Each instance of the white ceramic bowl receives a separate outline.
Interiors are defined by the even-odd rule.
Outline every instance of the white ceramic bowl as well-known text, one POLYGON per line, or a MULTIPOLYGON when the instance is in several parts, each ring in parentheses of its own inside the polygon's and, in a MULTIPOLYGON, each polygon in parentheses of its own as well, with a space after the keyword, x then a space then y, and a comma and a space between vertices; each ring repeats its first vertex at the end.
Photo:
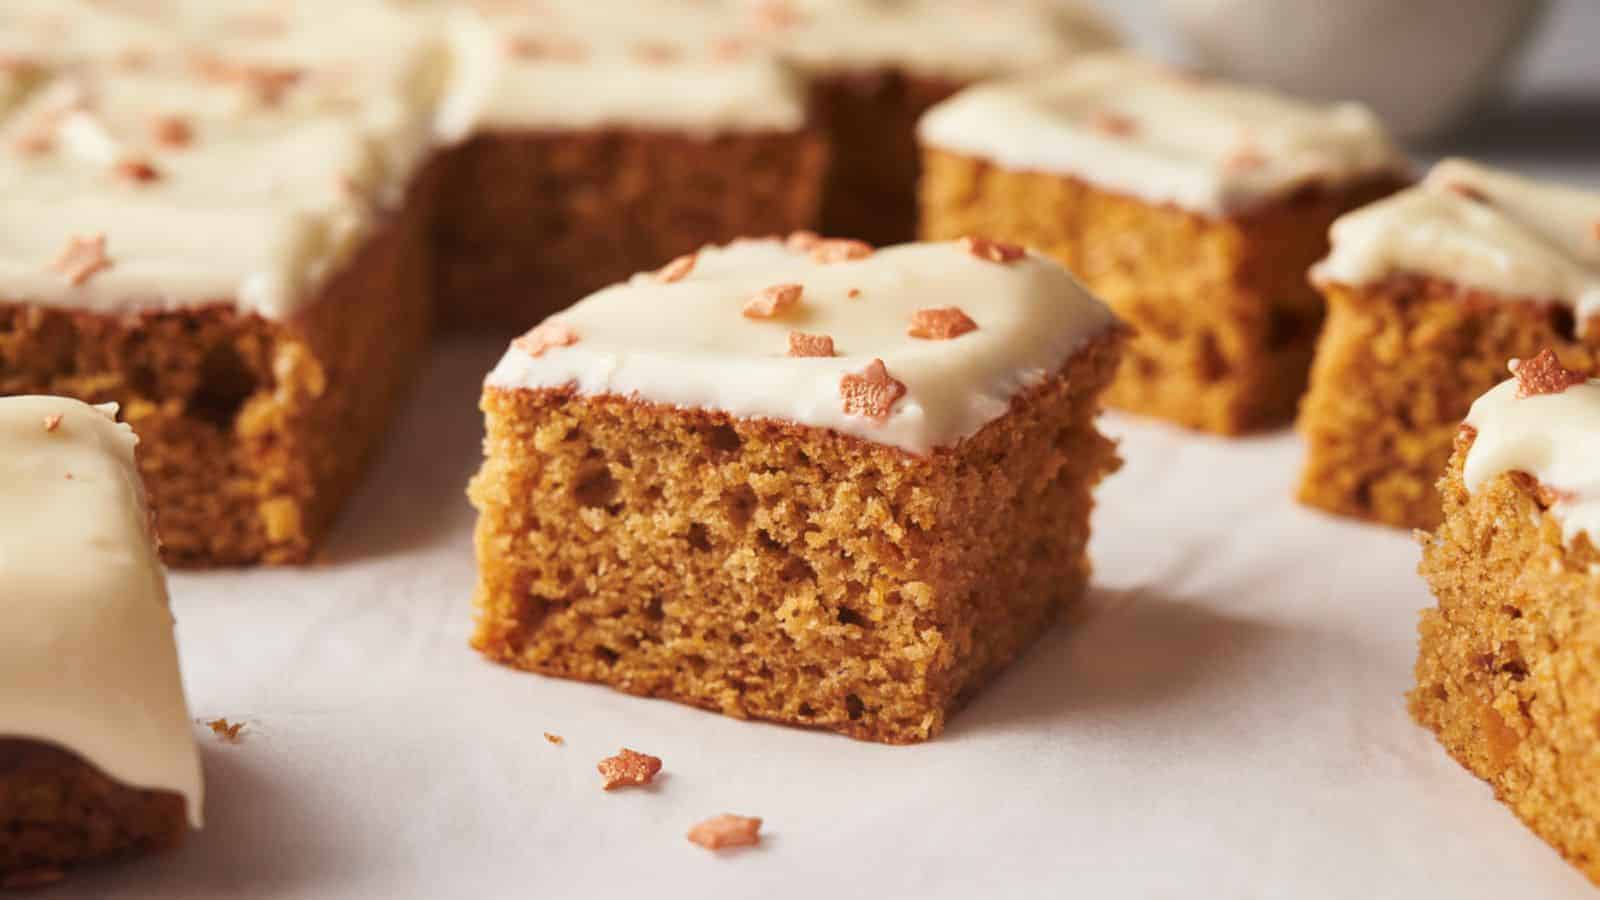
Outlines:
POLYGON ((1545 5, 1543 0, 1164 0, 1165 8, 1181 39, 1203 68, 1242 81, 1269 84, 1299 95, 1326 100, 1359 100, 1371 106, 1400 138, 1419 138, 1439 133, 1458 123, 1503 84, 1510 67, 1545 5))

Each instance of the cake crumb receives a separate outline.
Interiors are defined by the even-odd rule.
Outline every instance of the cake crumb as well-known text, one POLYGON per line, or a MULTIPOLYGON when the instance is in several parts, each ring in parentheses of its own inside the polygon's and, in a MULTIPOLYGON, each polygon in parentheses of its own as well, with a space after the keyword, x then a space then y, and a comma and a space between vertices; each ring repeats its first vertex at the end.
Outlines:
POLYGON ((1088 124, 1092 129, 1114 137, 1128 137, 1138 132, 1138 126, 1135 120, 1127 116, 1106 110, 1097 110, 1088 118, 1088 124))
POLYGON ((146 160, 128 159, 118 162, 114 168, 114 174, 118 179, 139 184, 146 184, 160 180, 161 176, 159 171, 146 160))
POLYGON ((113 262, 105 253, 106 239, 102 232, 90 235, 74 235, 54 262, 50 264, 51 269, 65 276, 69 284, 75 286, 82 285, 94 275, 111 267, 113 262))
POLYGON ((843 412, 848 415, 859 415, 872 419, 880 424, 887 420, 893 407, 907 392, 906 385, 889 375, 882 359, 875 358, 860 373, 848 373, 841 378, 840 387, 843 412))
POLYGON ((1588 379, 1584 374, 1564 368, 1557 354, 1546 348, 1530 360, 1513 360, 1510 367, 1518 382, 1517 397, 1521 399, 1542 395, 1561 394, 1570 387, 1586 383, 1588 379))
POLYGON ((788 337, 788 356, 793 357, 832 357, 836 355, 832 336, 809 334, 797 331, 790 331, 788 337))
POLYGON ((822 238, 816 232, 808 230, 798 230, 789 234, 784 240, 785 247, 795 252, 809 252, 822 242, 822 238))
POLYGON ((190 146, 193 138, 193 131, 186 119, 173 115, 154 116, 149 123, 149 130, 154 141, 159 145, 170 148, 180 148, 190 146))
POLYGON ((616 755, 601 760, 597 765, 597 769, 604 779, 603 789, 608 791, 620 787, 649 785, 662 768, 662 759, 623 747, 616 755))
POLYGON ((974 236, 963 236, 959 243, 964 250, 977 258, 990 262, 1005 264, 1021 259, 1026 256, 1026 250, 1019 245, 996 241, 986 238, 974 236))
POLYGON ((51 414, 44 417, 43 422, 44 430, 48 433, 55 432, 59 427, 63 419, 62 414, 51 414))
POLYGON ((777 284, 763 289, 748 300, 743 308, 743 315, 752 318, 769 318, 779 315, 796 305, 800 301, 803 291, 802 284, 777 284))
POLYGON ((758 817, 748 817, 731 814, 722 814, 698 823, 689 830, 687 837, 690 842, 709 850, 758 845, 760 841, 760 830, 763 820, 758 817))
POLYGON ((847 299, 857 299, 861 297, 862 293, 861 289, 857 288, 852 288, 847 291, 847 299))
POLYGON ((873 246, 863 241, 850 239, 821 239, 810 250, 811 259, 817 263, 828 264, 859 260, 870 257, 876 250, 873 246))
POLYGON ((555 347, 574 345, 579 339, 578 333, 568 325, 555 322, 546 322, 535 327, 513 341, 513 346, 532 357, 541 357, 546 350, 555 347))
POLYGON ((693 270, 697 261, 697 253, 691 253, 677 257, 658 270, 655 275, 657 281, 664 283, 674 283, 687 277, 693 270))
POLYGON ((933 340, 948 340, 978 329, 978 325, 957 306, 918 309, 914 314, 907 334, 915 338, 933 340))
POLYGON ((543 735, 547 742, 554 745, 563 745, 565 741, 563 736, 548 732, 544 732, 543 735))
POLYGON ((226 718, 217 718, 206 723, 216 736, 227 743, 237 743, 240 739, 240 733, 245 726, 243 722, 230 723, 226 718))

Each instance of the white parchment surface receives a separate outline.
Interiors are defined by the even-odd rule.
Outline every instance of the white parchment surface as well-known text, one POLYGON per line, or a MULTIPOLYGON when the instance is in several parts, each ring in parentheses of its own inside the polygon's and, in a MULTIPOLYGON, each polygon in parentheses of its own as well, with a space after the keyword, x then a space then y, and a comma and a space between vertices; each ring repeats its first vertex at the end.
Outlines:
POLYGON ((1289 501, 1300 448, 1293 434, 1226 442, 1114 417, 1128 465, 1102 488, 1093 546, 1097 574, 1089 611, 1056 629, 926 746, 888 747, 722 716, 494 667, 466 648, 474 570, 464 484, 480 458, 477 384, 500 350, 499 342, 456 340, 441 345, 391 441, 318 565, 304 569, 175 574, 171 582, 193 715, 245 722, 239 743, 224 743, 197 724, 207 773, 207 827, 178 852, 76 875, 41 898, 649 898, 1330 897, 1592 897, 1586 882, 1524 828, 1405 715, 1418 609, 1429 602, 1410 535, 1331 519, 1289 501), (684 840, 693 822, 723 811, 764 817, 761 848, 715 856, 684 840), (666 772, 651 789, 602 793, 594 763, 624 745, 663 757, 666 772))

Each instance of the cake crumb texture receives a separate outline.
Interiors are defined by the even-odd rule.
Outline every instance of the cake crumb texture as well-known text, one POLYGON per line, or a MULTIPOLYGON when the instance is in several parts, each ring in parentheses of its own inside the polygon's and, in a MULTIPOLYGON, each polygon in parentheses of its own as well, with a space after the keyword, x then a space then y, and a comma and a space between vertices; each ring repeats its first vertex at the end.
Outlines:
POLYGON ((1442 505, 1436 485, 1446 468, 1457 429, 1477 398, 1505 379, 1508 359, 1529 359, 1550 347, 1568 369, 1600 374, 1600 330, 1580 337, 1568 305, 1539 303, 1467 289, 1441 279, 1406 276, 1360 286, 1332 283, 1323 286, 1330 308, 1298 426, 1308 449, 1297 493, 1303 503, 1339 514, 1407 528, 1432 528, 1440 522, 1442 505))
POLYGON ((1425 538, 1421 570, 1439 603, 1422 614, 1415 689, 1408 695, 1411 714, 1434 733, 1456 761, 1490 784, 1498 799, 1593 881, 1600 885, 1600 741, 1595 740, 1596 721, 1600 721, 1600 681, 1596 678, 1600 630, 1600 556, 1589 535, 1565 545, 1560 524, 1547 511, 1538 483, 1521 472, 1497 476, 1472 495, 1466 490, 1460 471, 1472 436, 1465 429, 1441 485, 1444 514, 1440 528, 1425 538))
POLYGON ((1060 372, 1013 400, 1010 411, 958 445, 921 457, 832 431, 561 390, 487 389, 486 462, 469 489, 480 516, 476 537, 480 566, 474 646, 494 660, 546 674, 602 682, 630 693, 668 698, 733 715, 830 729, 861 738, 901 744, 936 736, 950 714, 1030 644, 1085 591, 1091 488, 1118 465, 1113 445, 1093 427, 1101 391, 1115 369, 1123 334, 1115 329, 1085 346, 1060 372))
POLYGON ((184 798, 175 792, 131 788, 118 783, 75 755, 48 744, 25 740, 0 738, 0 882, 9 887, 27 887, 58 880, 65 870, 79 864, 174 848, 180 844, 187 829, 184 798))
POLYGON ((1399 184, 1388 174, 1345 187, 1311 188, 1244 213, 1219 219, 1106 191, 1074 176, 1009 170, 975 157, 928 147, 921 190, 922 239, 937 240, 979 235, 1036 248, 1063 263, 1137 332, 1107 398, 1107 405, 1211 432, 1233 435, 1290 421, 1304 389, 1323 312, 1322 301, 1306 281, 1306 270, 1327 251, 1327 227, 1343 212, 1387 194, 1399 184))

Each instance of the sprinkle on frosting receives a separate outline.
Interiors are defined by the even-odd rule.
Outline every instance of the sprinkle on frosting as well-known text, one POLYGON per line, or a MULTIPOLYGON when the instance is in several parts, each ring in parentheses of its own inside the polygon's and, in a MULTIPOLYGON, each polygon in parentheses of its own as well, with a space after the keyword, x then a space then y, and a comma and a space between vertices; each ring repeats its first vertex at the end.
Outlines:
POLYGON ((656 272, 656 279, 663 283, 671 283, 679 281, 687 277, 694 269, 697 259, 697 254, 691 253, 677 257, 656 272))
POLYGON ((117 163, 113 168, 114 175, 120 180, 136 184, 147 184, 159 180, 161 176, 159 171, 148 161, 140 159, 126 159, 117 163))
POLYGON ((641 62, 647 65, 669 65, 680 61, 683 57, 683 50, 679 47, 668 43, 651 41, 636 43, 629 49, 633 56, 641 62))
POLYGON ((797 331, 791 331, 788 335, 788 356, 800 358, 809 357, 832 357, 836 356, 832 337, 827 335, 809 334, 797 331))
POLYGON ((1331 227, 1331 252, 1311 270, 1314 282, 1364 286, 1397 276, 1433 278, 1464 289, 1490 293, 1507 302, 1559 303, 1571 307, 1581 333, 1588 334, 1600 321, 1600 248, 1591 231, 1600 214, 1600 193, 1532 179, 1460 159, 1448 159, 1435 166, 1420 184, 1340 217, 1331 227))
POLYGON ((1473 403, 1464 428, 1472 439, 1463 467, 1463 479, 1468 491, 1476 492, 1499 474, 1522 473, 1536 482, 1541 502, 1561 525, 1565 540, 1571 542, 1580 534, 1587 534, 1590 542, 1600 548, 1600 445, 1600 380, 1576 379, 1547 351, 1514 367, 1515 377, 1496 386, 1473 403))
POLYGON ((840 394, 845 415, 862 416, 879 423, 886 422, 894 406, 907 392, 906 384, 890 376, 882 359, 874 358, 862 371, 844 374, 840 382, 840 394))
POLYGON ((201 54, 194 59, 194 69, 204 77, 218 83, 237 84, 247 88, 262 106, 274 107, 280 104, 287 92, 307 76, 304 68, 247 62, 235 62, 210 54, 201 54))
POLYGON ((690 829, 687 836, 690 842, 709 850, 758 845, 760 841, 760 829, 764 821, 758 817, 749 817, 730 814, 720 814, 697 824, 690 829))
POLYGON ((957 306, 918 309, 913 316, 908 332, 911 337, 929 340, 947 340, 977 330, 978 325, 957 306))
POLYGON ((63 419, 62 414, 56 413, 44 416, 43 423, 44 430, 48 433, 52 433, 57 431, 63 419))
POLYGON ((873 254, 875 248, 867 242, 851 239, 821 239, 809 250, 813 261, 826 264, 854 261, 865 259, 873 254))
POLYGON ((1108 110, 1097 110, 1089 118, 1088 123, 1091 128, 1106 134, 1119 137, 1126 137, 1135 134, 1139 129, 1134 119, 1108 110))
POLYGON ((797 230, 788 235, 785 241, 785 246, 791 250, 798 252, 809 252, 822 242, 821 236, 814 231, 806 230, 797 230))
POLYGON ((1545 349, 1530 360, 1512 360, 1509 367, 1518 385, 1517 395, 1520 400, 1542 395, 1559 394, 1571 387, 1584 383, 1589 379, 1581 373, 1565 368, 1556 354, 1551 349, 1545 349))
POLYGON ((160 115, 151 118, 149 126, 151 137, 158 145, 173 149, 188 147, 193 141, 193 131, 186 118, 175 115, 160 115))
POLYGON ((756 293, 743 307, 743 315, 752 318, 769 318, 780 315, 799 303, 803 292, 803 285, 790 283, 774 285, 764 288, 756 293))
POLYGON ((960 245, 966 252, 978 258, 992 263, 1005 264, 1022 259, 1027 255, 1025 249, 1018 245, 997 241, 982 237, 967 236, 960 239, 960 245))
POLYGON ((50 268, 63 275, 69 284, 75 286, 82 285, 95 275, 109 268, 114 264, 106 253, 106 239, 104 234, 98 233, 90 235, 76 235, 71 237, 59 256, 51 263, 50 268))
POLYGON ((241 733, 245 726, 245 722, 237 722, 231 723, 225 718, 218 718, 205 723, 219 739, 228 743, 238 743, 241 739, 241 733))
POLYGON ((532 357, 542 356, 548 349, 574 345, 579 339, 579 335, 574 329, 564 324, 555 322, 546 322, 535 327, 514 341, 513 346, 532 357))
POLYGON ((508 54, 521 59, 571 63, 582 63, 588 58, 589 50, 585 44, 577 40, 538 35, 514 35, 507 38, 504 45, 508 54))

